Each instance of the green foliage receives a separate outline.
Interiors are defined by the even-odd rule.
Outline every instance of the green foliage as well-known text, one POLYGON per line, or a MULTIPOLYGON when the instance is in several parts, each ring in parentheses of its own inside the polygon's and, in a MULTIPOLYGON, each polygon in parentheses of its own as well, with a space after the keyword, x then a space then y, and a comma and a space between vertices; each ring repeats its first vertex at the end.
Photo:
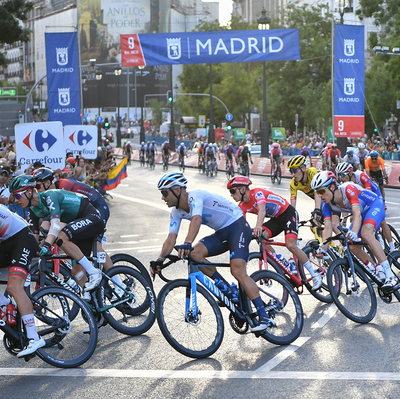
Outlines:
POLYGON ((153 98, 147 101, 148 105, 148 107, 152 109, 153 119, 154 120, 156 124, 161 125, 163 121, 162 120, 162 113, 164 109, 170 109, 170 103, 159 101, 157 99, 153 98))
MULTIPOLYGON (((23 0, 4 0, 0 2, 0 43, 5 44, 10 44, 17 41, 28 41, 30 31, 22 27, 21 22, 24 22, 28 20, 28 12, 33 8, 33 3, 23 0)), ((7 60, 5 56, 0 53, 0 65, 7 66, 7 60)))

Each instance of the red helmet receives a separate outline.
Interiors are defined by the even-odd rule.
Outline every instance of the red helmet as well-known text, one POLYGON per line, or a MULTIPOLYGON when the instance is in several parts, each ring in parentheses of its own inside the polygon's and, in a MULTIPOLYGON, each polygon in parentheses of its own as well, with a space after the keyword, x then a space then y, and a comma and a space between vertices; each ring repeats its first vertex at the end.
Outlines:
POLYGON ((227 189, 230 189, 239 186, 248 186, 252 184, 251 180, 248 177, 244 176, 237 176, 230 179, 227 184, 227 189))

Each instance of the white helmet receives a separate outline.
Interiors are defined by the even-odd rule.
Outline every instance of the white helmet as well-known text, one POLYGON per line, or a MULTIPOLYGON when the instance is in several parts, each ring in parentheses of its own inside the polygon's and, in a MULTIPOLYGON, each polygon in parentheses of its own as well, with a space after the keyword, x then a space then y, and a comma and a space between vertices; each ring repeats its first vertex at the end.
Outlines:
POLYGON ((146 143, 142 142, 141 141, 141 145, 144 145, 146 143))
POLYGON ((365 149, 365 145, 363 143, 359 143, 358 146, 359 149, 365 149))
POLYGON ((182 187, 186 188, 187 184, 187 180, 183 174, 179 172, 172 172, 164 175, 159 181, 157 186, 159 190, 168 189, 170 189, 174 187, 182 187))
POLYGON ((330 171, 321 171, 314 176, 311 183, 311 187, 313 190, 317 190, 323 187, 327 187, 331 184, 336 182, 336 177, 334 173, 330 171))
POLYGON ((343 163, 339 163, 336 168, 336 174, 342 173, 346 173, 353 172, 353 168, 352 164, 345 162, 343 163))

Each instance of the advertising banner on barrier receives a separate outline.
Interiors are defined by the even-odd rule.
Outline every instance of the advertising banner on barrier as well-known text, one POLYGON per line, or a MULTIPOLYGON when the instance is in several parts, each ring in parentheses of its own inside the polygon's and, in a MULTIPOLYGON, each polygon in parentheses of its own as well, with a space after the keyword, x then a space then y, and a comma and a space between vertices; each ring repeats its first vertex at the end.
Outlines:
POLYGON ((364 27, 353 25, 336 25, 335 30, 335 109, 334 128, 336 137, 362 137, 364 134, 364 125, 365 121, 364 114, 365 71, 364 50, 364 27))
POLYGON ((295 60, 300 60, 299 29, 275 29, 273 30, 217 31, 195 32, 178 32, 151 34, 129 34, 121 35, 121 48, 122 66, 164 65, 179 64, 218 63, 295 60))
POLYGON ((64 140, 65 152, 72 152, 75 157, 80 154, 83 158, 88 159, 95 159, 97 156, 97 126, 93 125, 65 125, 64 128, 64 140))
POLYGON ((272 140, 275 140, 280 141, 285 139, 285 128, 279 127, 273 127, 271 128, 272 132, 272 140))
POLYGON ((63 127, 61 122, 41 122, 37 123, 15 124, 15 139, 16 145, 17 161, 21 163, 21 169, 24 170, 31 164, 40 161, 43 165, 52 169, 61 169, 65 167, 65 151, 63 133, 63 127))
POLYGON ((45 33, 47 76, 48 98, 48 107, 49 121, 60 121, 64 124, 77 124, 81 123, 80 112, 79 68, 78 65, 77 36, 76 32, 64 32, 60 33, 45 33))

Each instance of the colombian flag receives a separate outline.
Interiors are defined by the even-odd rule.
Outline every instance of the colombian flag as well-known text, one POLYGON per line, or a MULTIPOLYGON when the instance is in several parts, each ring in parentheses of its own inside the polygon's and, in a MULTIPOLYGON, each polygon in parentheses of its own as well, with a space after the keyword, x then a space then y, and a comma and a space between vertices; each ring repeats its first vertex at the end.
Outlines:
POLYGON ((121 181, 123 179, 127 177, 127 173, 126 169, 127 165, 127 159, 125 156, 122 161, 113 169, 109 172, 108 173, 108 179, 104 181, 102 188, 103 191, 107 191, 113 189, 117 187, 121 181))

